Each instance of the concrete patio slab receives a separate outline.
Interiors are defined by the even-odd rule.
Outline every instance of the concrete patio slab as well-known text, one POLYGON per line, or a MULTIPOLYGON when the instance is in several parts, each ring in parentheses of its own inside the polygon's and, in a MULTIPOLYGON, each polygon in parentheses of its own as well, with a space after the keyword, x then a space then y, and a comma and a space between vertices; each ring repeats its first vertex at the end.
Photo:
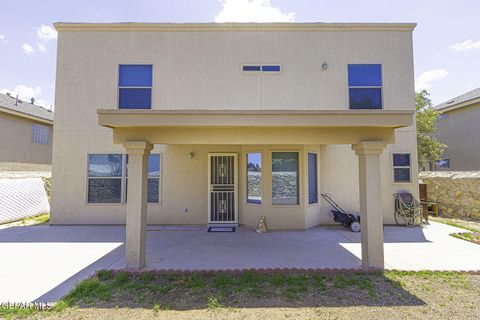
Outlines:
MULTIPOLYGON (((206 233, 205 227, 161 226, 149 226, 147 245, 147 269, 213 270, 263 268, 361 268, 360 235, 340 227, 318 227, 303 231, 279 231, 260 234, 251 229, 241 228, 236 233, 206 233)), ((15 226, 0 229, 0 302, 56 301, 70 290, 75 283, 91 275, 98 269, 124 269, 124 250, 125 228, 120 226, 15 226)), ((451 237, 450 233, 464 231, 454 227, 432 222, 430 226, 423 228, 407 228, 392 226, 385 227, 385 260, 387 269, 418 270, 480 270, 480 246, 475 244, 451 237)))

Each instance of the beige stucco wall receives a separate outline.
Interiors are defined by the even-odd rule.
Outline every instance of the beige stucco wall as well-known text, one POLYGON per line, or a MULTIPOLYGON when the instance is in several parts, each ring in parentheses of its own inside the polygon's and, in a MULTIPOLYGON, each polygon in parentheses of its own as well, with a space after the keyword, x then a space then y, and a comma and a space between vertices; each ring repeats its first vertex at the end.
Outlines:
MULTIPOLYGON (((413 61, 411 31, 307 31, 285 32, 106 32, 87 32, 59 32, 56 90, 56 111, 54 140, 52 223, 62 224, 107 223, 121 224, 125 222, 125 205, 86 204, 86 161, 88 153, 126 153, 122 146, 113 144, 112 130, 98 126, 96 109, 116 108, 118 63, 153 63, 153 109, 307 109, 348 110, 347 64, 352 63, 381 63, 383 67, 383 92, 384 108, 392 110, 414 110, 413 61), (283 65, 281 74, 246 74, 240 71, 243 63, 277 63, 283 65), (325 61, 329 68, 323 71, 321 66, 325 61)), ((154 151, 162 153, 162 165, 161 204, 148 206, 148 222, 158 224, 205 224, 207 220, 207 152, 239 152, 239 223, 251 226, 257 225, 260 216, 266 215, 268 227, 280 229, 304 228, 331 221, 328 206, 321 201, 319 205, 306 205, 306 151, 319 151, 319 192, 329 192, 346 208, 358 213, 358 159, 348 145, 278 145, 156 145, 154 151), (271 150, 298 150, 300 154, 300 206, 272 206, 270 179, 271 150), (245 203, 245 154, 247 150, 264 151, 264 204, 257 206, 245 203), (188 153, 193 151, 194 157, 189 159, 188 153)), ((392 184, 391 151, 411 152, 412 156, 412 178, 416 172, 416 153, 414 128, 397 129, 396 143, 386 149, 382 157, 382 200, 386 224, 393 222, 392 193, 400 189, 408 189, 416 193, 416 184, 392 184)))
POLYGON ((450 159, 450 168, 440 169, 437 170, 460 171, 465 171, 480 170, 480 118, 480 103, 446 112, 448 118, 441 119, 437 121, 438 130, 436 134, 439 139, 448 146, 442 157, 442 159, 450 159))
POLYGON ((37 123, 43 125, 47 124, 1 112, 0 113, 0 167, 3 170, 35 170, 48 168, 52 161, 52 125, 47 125, 49 127, 49 141, 48 145, 38 144, 32 142, 32 124, 37 123))

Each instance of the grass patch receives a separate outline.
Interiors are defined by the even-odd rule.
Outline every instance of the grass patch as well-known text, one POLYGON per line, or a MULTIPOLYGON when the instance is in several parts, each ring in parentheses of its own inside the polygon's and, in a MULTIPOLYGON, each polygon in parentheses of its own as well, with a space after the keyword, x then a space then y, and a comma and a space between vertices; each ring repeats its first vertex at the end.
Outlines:
POLYGON ((211 310, 214 309, 222 308, 224 306, 220 303, 220 299, 218 297, 211 295, 207 298, 208 303, 207 304, 207 308, 211 310))
POLYGON ((475 227, 476 224, 477 226, 480 222, 476 222, 472 220, 465 220, 446 218, 434 217, 430 217, 431 220, 437 222, 449 225, 455 227, 467 230, 473 232, 480 232, 480 227, 475 227))
POLYGON ((50 213, 47 213, 39 215, 31 217, 30 217, 15 221, 5 223, 5 225, 18 226, 24 226, 39 225, 44 224, 49 222, 50 217, 50 213))
POLYGON ((450 234, 450 236, 463 240, 472 242, 480 245, 480 227, 472 226, 478 224, 478 222, 468 221, 460 221, 456 219, 442 218, 437 218, 433 217, 432 220, 441 223, 469 231, 469 232, 454 233, 450 234))
POLYGON ((319 274, 314 274, 312 277, 315 286, 318 290, 322 292, 326 290, 326 281, 327 277, 323 275, 319 274))
POLYGON ((14 318, 23 318, 34 315, 40 311, 37 308, 33 307, 21 307, 7 306, 9 307, 4 307, 0 308, 0 318, 2 319, 6 319, 8 320, 14 318))
MULTIPOLYGON (((266 274, 249 271, 237 274, 218 273, 174 274, 164 274, 153 272, 135 273, 100 270, 95 276, 81 282, 49 312, 61 312, 75 308, 106 310, 141 310, 150 309, 152 313, 159 314, 165 310, 215 310, 220 309, 224 312, 238 308, 244 309, 286 307, 284 308, 321 307, 337 309, 355 306, 369 307, 374 306, 417 306, 425 303, 416 297, 432 297, 432 301, 438 301, 437 308, 450 308, 466 294, 477 295, 480 288, 480 277, 465 273, 424 271, 417 272, 390 271, 374 273, 273 273, 266 274)), ((31 317, 37 310, 0 310, 0 317, 23 316, 31 317)))
POLYGON ((50 214, 48 213, 44 214, 42 214, 37 216, 25 219, 24 222, 32 222, 32 224, 41 224, 48 223, 50 218, 50 214))
POLYGON ((195 291, 199 291, 203 289, 205 287, 205 283, 203 278, 198 274, 193 274, 193 275, 185 277, 184 282, 186 285, 186 287, 191 289, 195 291))
POLYGON ((121 271, 121 272, 116 273, 113 278, 114 282, 118 285, 122 285, 126 283, 129 279, 129 273, 121 271))
POLYGON ((464 233, 453 233, 449 235, 451 236, 462 240, 469 241, 475 243, 480 244, 480 233, 478 232, 475 233, 471 232, 468 232, 464 233))
POLYGON ((111 300, 111 289, 103 282, 97 278, 91 278, 81 282, 77 284, 74 288, 63 300, 68 306, 73 302, 81 302, 87 304, 91 304, 95 302, 100 301, 105 302, 111 300))

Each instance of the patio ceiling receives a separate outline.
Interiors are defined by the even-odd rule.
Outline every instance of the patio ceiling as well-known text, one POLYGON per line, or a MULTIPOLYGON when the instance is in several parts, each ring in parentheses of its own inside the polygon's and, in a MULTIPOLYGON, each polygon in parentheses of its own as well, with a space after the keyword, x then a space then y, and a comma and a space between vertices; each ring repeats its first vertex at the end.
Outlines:
POLYGON ((113 129, 115 143, 121 143, 128 140, 145 140, 152 143, 171 144, 349 144, 367 140, 382 140, 390 143, 394 142, 394 129, 413 125, 413 111, 407 110, 249 110, 245 111, 231 110, 137 110, 97 109, 99 125, 113 129))

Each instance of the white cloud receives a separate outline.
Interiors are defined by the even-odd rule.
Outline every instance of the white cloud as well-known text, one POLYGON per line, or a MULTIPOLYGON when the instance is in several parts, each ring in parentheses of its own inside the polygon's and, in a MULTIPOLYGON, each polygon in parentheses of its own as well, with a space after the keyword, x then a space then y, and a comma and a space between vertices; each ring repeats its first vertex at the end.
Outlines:
POLYGON ((23 85, 18 85, 12 90, 10 90, 6 88, 1 89, 0 92, 4 94, 9 93, 13 96, 16 97, 18 94, 19 99, 29 102, 32 97, 37 98, 39 94, 40 94, 42 90, 41 87, 30 87, 23 85))
POLYGON ((30 55, 35 52, 33 48, 30 44, 26 43, 23 43, 22 47, 21 47, 25 54, 30 55))
POLYGON ((1 34, 0 35, 0 42, 5 43, 3 44, 8 44, 8 40, 7 42, 5 35, 1 34))
POLYGON ((39 100, 35 100, 35 104, 51 110, 54 110, 54 106, 52 102, 48 100, 42 99, 37 99, 39 100))
POLYGON ((469 39, 461 43, 459 43, 449 46, 450 49, 454 51, 466 51, 474 49, 480 49, 480 41, 475 41, 474 43, 473 39, 469 39))
POLYGON ((415 87, 416 91, 427 90, 432 88, 432 83, 438 81, 447 77, 448 73, 449 72, 443 69, 435 69, 428 71, 424 72, 416 79, 415 83, 415 87))
POLYGON ((57 31, 52 28, 53 27, 47 26, 42 24, 41 26, 36 29, 37 33, 37 36, 41 41, 46 42, 48 41, 57 39, 57 31))
POLYGON ((5 93, 10 93, 12 97, 16 97, 18 94, 18 98, 23 101, 30 102, 31 98, 35 98, 35 104, 51 109, 52 107, 53 109, 52 102, 38 97, 42 91, 41 87, 30 87, 23 85, 17 85, 12 91, 6 88, 0 89, 0 93, 7 94, 5 93))
POLYGON ((44 52, 47 50, 46 46, 42 44, 37 44, 37 47, 39 51, 44 52))
POLYGON ((222 22, 292 22, 295 18, 295 12, 284 13, 279 9, 271 6, 270 0, 218 0, 222 3, 223 9, 215 16, 215 22, 219 23, 222 22))

